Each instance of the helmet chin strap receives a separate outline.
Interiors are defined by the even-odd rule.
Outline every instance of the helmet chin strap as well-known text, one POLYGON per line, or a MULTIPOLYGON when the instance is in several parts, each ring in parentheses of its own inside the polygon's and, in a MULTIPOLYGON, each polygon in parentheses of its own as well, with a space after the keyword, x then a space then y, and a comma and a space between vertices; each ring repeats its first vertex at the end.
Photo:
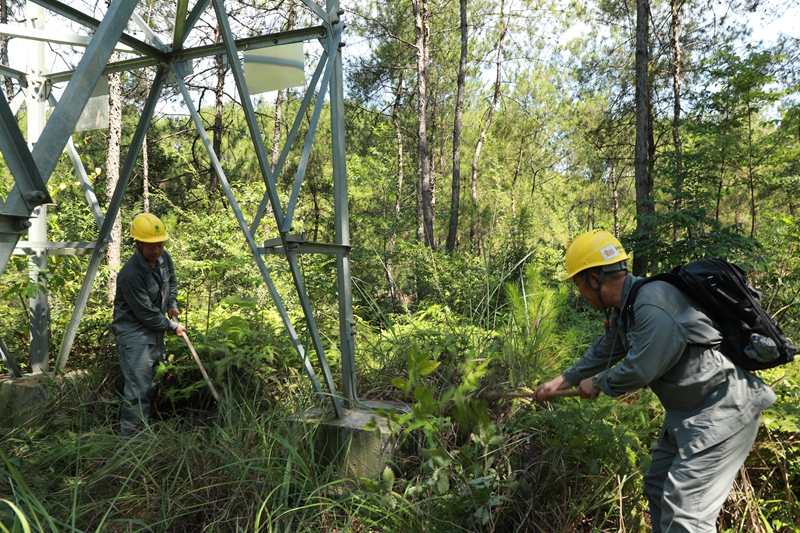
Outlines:
POLYGON ((589 277, 586 271, 581 273, 582 277, 586 283, 589 287, 595 290, 604 312, 606 316, 605 326, 607 335, 610 333, 610 309, 606 305, 602 297, 600 289, 604 280, 605 275, 605 271, 601 269, 599 276, 599 281, 596 287, 591 284, 589 277))

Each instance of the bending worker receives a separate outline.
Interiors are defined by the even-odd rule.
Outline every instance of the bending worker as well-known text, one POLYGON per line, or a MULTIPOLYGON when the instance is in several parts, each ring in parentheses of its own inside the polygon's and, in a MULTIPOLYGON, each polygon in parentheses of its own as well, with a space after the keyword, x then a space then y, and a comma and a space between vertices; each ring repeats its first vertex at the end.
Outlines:
POLYGON ((120 419, 120 434, 127 435, 139 431, 148 419, 158 390, 153 378, 155 368, 166 355, 164 333, 172 330, 178 335, 185 333, 187 329, 176 320, 179 314, 177 306, 177 281, 172 260, 163 247, 168 238, 166 230, 159 218, 151 214, 138 214, 131 224, 130 236, 134 239, 135 249, 134 255, 123 266, 117 278, 117 288, 114 304, 114 317, 111 326, 114 333, 125 384, 120 419))
POLYGON ((608 332, 595 342, 582 357, 560 376, 536 388, 536 400, 545 402, 547 393, 578 386, 581 399, 596 399, 601 392, 612 397, 649 386, 665 408, 665 422, 652 453, 652 462, 644 477, 644 489, 649 502, 653 531, 657 533, 715 533, 718 514, 757 436, 761 411, 777 400, 774 392, 761 380, 735 365, 717 350, 722 337, 711 321, 691 298, 667 282, 655 281, 642 285, 633 307, 634 322, 628 313, 623 324, 619 316, 631 287, 638 278, 627 272, 628 255, 614 236, 600 229, 577 236, 568 246, 566 253, 567 280, 573 280, 582 296, 594 309, 606 312, 608 332))

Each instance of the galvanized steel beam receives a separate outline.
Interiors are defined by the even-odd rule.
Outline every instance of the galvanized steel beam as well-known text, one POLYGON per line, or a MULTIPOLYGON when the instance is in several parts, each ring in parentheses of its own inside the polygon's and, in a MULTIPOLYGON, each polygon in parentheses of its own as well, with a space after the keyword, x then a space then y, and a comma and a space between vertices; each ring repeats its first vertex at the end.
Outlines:
MULTIPOLYGON (((92 40, 80 61, 73 80, 68 84, 62 96, 60 104, 52 113, 31 153, 41 180, 46 184, 100 76, 136 5, 139 0, 116 0, 110 5, 106 16, 98 27, 92 40)), ((9 194, 3 207, 3 213, 19 215, 29 215, 34 206, 30 205, 29 191, 24 191, 25 179, 15 175, 16 184, 9 194)), ((18 240, 18 235, 0 235, 0 272, 4 271, 18 240)), ((36 200, 38 205, 49 200, 49 195, 42 199, 39 189, 36 200)), ((3 97, 0 112, 8 107, 3 97)), ((6 118, 2 117, 2 123, 7 124, 6 118)), ((16 125, 16 120, 9 123, 16 125)))
MULTIPOLYGON (((290 149, 294 142, 308 108, 312 99, 313 94, 313 90, 307 90, 301 103, 292 126, 273 172, 275 180, 281 173, 290 149)), ((255 234, 260 224, 269 202, 269 195, 265 194, 251 226, 251 232, 255 234)), ((325 61, 320 60, 309 84, 310 89, 316 87, 326 65, 325 61)))
POLYGON ((46 180, 42 177, 29 148, 8 103, 3 95, 0 99, 0 151, 16 183, 17 197, 20 201, 20 210, 6 209, 11 195, 3 206, 3 214, 17 215, 29 217, 32 209, 44 203, 51 203, 52 199, 47 191, 46 180))
POLYGON ((50 255, 83 255, 90 254, 96 246, 96 242, 52 242, 24 241, 18 244, 14 251, 14 255, 31 255, 35 253, 35 249, 39 248, 43 248, 47 249, 50 255))
MULTIPOLYGON (((65 144, 78 174, 86 197, 100 230, 97 243, 48 243, 42 239, 15 246, 34 205, 25 204, 22 189, 30 180, 13 189, 0 216, 0 271, 4 270, 11 253, 34 253, 43 247, 57 253, 92 253, 72 317, 64 333, 56 362, 56 370, 65 368, 97 272, 147 129, 170 67, 177 74, 179 86, 252 254, 316 392, 330 397, 336 416, 342 417, 342 409, 296 255, 310 253, 334 254, 337 259, 337 280, 339 291, 340 333, 344 397, 351 402, 355 401, 352 298, 350 275, 350 248, 348 220, 340 43, 342 35, 338 0, 330 0, 325 9, 312 0, 302 0, 322 21, 324 25, 237 40, 233 37, 222 0, 212 0, 222 34, 222 43, 185 49, 183 43, 210 1, 199 0, 187 16, 188 0, 178 0, 172 47, 166 46, 151 32, 146 32, 153 44, 148 44, 123 33, 138 0, 113 0, 102 23, 56 0, 32 0, 63 16, 97 30, 77 68, 72 71, 43 76, 49 84, 71 80, 33 151, 14 148, 22 139, 8 104, 0 97, 0 117, 9 134, 0 130, 0 148, 16 157, 15 167, 40 177, 40 185, 45 185, 65 144), (179 62, 221 54, 228 55, 266 189, 263 200, 252 226, 248 227, 180 74, 179 62), (100 75, 159 65, 158 71, 122 169, 120 179, 107 212, 103 215, 71 139, 71 133, 100 75), (326 51, 316 69, 273 174, 236 52, 307 41, 318 38, 326 51), (317 126, 328 92, 330 96, 333 145, 334 193, 336 244, 315 243, 289 233, 317 126), (324 392, 278 293, 261 254, 285 254, 329 394, 324 392), (318 84, 317 99, 285 213, 281 207, 275 177, 281 172, 318 84), (280 236, 258 247, 253 237, 266 210, 269 201, 280 236), (108 65, 108 58, 119 41, 145 56, 108 65)), ((28 81, 27 74, 0 66, 0 73, 18 80, 23 87, 28 81)))
MULTIPOLYGON (((302 183, 305 173, 320 115, 323 108, 328 87, 336 63, 331 59, 335 56, 335 52, 330 56, 326 50, 321 61, 327 64, 318 93, 315 107, 309 125, 305 142, 294 181, 290 199, 287 205, 286 214, 281 231, 289 233, 291 227, 302 183)), ((341 37, 341 29, 335 29, 331 45, 333 50, 337 50, 341 37)), ((309 92, 313 91, 313 87, 309 87, 309 92)))
POLYGON ((26 73, 17 70, 4 65, 0 65, 0 75, 6 76, 14 79, 18 80, 23 87, 27 85, 27 77, 26 73))
MULTIPOLYGON (((25 39, 31 41, 47 42, 53 44, 63 44, 73 46, 87 46, 91 41, 92 37, 62 32, 51 31, 0 23, 0 35, 25 39)), ((118 51, 131 53, 135 50, 126 45, 122 45, 118 44, 115 49, 118 51)))
POLYGON ((278 227, 282 227, 283 217, 284 215, 266 151, 247 87, 242 66, 238 60, 238 53, 225 9, 220 0, 212 0, 222 35, 222 44, 228 56, 230 68, 236 82, 238 92, 259 166, 265 183, 272 207, 272 211, 278 227))
POLYGON ((26 99, 26 96, 24 92, 26 90, 27 84, 23 86, 23 89, 16 94, 10 103, 10 108, 13 115, 16 116, 17 113, 26 99))
POLYGON ((67 143, 66 149, 77 175, 88 206, 94 218, 98 229, 102 227, 104 216, 98 201, 94 190, 88 178, 88 175, 83 165, 80 155, 75 147, 74 142, 71 136, 67 143))
MULTIPOLYGON (((103 71, 104 74, 129 71, 171 62, 178 62, 218 55, 227 51, 224 44, 214 44, 180 50, 168 55, 168 60, 164 61, 151 57, 145 57, 121 61, 108 64, 103 71)), ((273 34, 240 39, 235 41, 235 48, 239 51, 246 51, 306 41, 312 38, 324 38, 326 34, 325 28, 318 26, 273 34)), ((65 82, 70 80, 74 74, 73 70, 44 75, 53 84, 65 82)))
POLYGON ((186 21, 188 0, 178 0, 177 5, 173 37, 173 43, 172 50, 175 51, 180 50, 183 46, 184 41, 186 34, 186 21))
MULTIPOLYGON (((334 214, 335 244, 346 248, 348 252, 337 255, 337 279, 340 329, 339 333, 343 396, 351 405, 357 401, 355 366, 355 325, 352 304, 352 280, 350 254, 349 216, 344 117, 344 98, 341 48, 344 44, 339 40, 335 40, 335 48, 329 51, 334 56, 335 69, 330 84, 330 109, 334 197, 334 214)), ((337 23, 343 13, 338 0, 327 0, 328 13, 335 14, 337 23)))
POLYGON ((333 255, 345 253, 349 253, 351 247, 334 244, 314 242, 307 241, 305 234, 289 234, 284 239, 276 238, 265 241, 263 247, 257 250, 262 254, 284 255, 286 252, 285 247, 297 254, 322 254, 333 255))
POLYGON ((261 274, 286 329, 298 354, 315 391, 319 394, 324 393, 303 346, 286 311, 276 287, 273 282, 268 268, 258 252, 258 248, 248 228, 225 173, 214 151, 202 120, 195 107, 187 88, 177 71, 178 84, 191 116, 197 128, 205 148, 226 195, 261 274))
POLYGON ((45 373, 49 371, 50 321, 50 307, 48 295, 47 281, 40 273, 47 268, 48 251, 46 247, 33 244, 46 242, 46 226, 47 206, 43 205, 34 210, 35 217, 31 219, 33 223, 27 234, 33 253, 28 256, 29 273, 30 281, 38 287, 35 295, 29 298, 30 330, 30 368, 32 373, 45 373))
POLYGON ((90 44, 75 70, 75 75, 65 89, 59 104, 52 113, 33 152, 33 156, 42 175, 49 177, 56 165, 64 146, 74 130, 75 126, 105 67, 116 43, 120 38, 139 0, 115 0, 110 4, 108 12, 98 27, 90 44))
POLYGON ((2 338, 0 338, 0 356, 9 373, 12 378, 19 378, 24 377, 19 367, 13 357, 10 351, 2 338))
MULTIPOLYGON (((89 28, 96 30, 100 28, 101 24, 107 20, 115 7, 113 5, 120 0, 115 0, 111 5, 102 22, 70 6, 54 0, 29 0, 45 8, 66 18, 89 28)), ((158 49, 131 36, 124 33, 124 25, 118 37, 114 38, 114 43, 121 42, 137 52, 157 58, 166 61, 166 56, 163 51, 158 49)), ((130 17, 130 13, 126 18, 126 24, 130 17)))
POLYGON ((320 5, 313 0, 302 0, 303 4, 313 11, 321 20, 325 22, 329 22, 327 15, 320 5))
MULTIPOLYGON (((234 77, 260 167, 270 198, 277 227, 283 228, 283 216, 275 182, 270 166, 246 83, 242 66, 239 62, 228 18, 221 0, 212 0, 222 35, 222 41, 226 47, 232 72, 234 77)), ((296 258, 289 252, 287 258, 306 322, 330 396, 331 401, 337 417, 341 418, 343 413, 325 354, 322 342, 296 258)), ((253 246, 254 257, 261 257, 256 253, 257 247, 253 246)), ((287 232, 281 232, 281 238, 285 238, 287 232)))
POLYGON ((109 241, 112 228, 119 211, 125 191, 132 175, 139 153, 166 79, 168 69, 162 66, 157 71, 150 89, 150 92, 143 108, 127 154, 120 172, 120 177, 111 199, 94 249, 75 306, 72 316, 64 333, 55 366, 57 370, 62 370, 65 366, 76 336, 80 320, 86 307, 90 293, 106 247, 109 241))
MULTIPOLYGON (((30 320, 29 337, 30 368, 32 373, 41 373, 49 371, 50 317, 50 309, 46 277, 41 276, 42 270, 47 270, 47 248, 34 248, 34 254, 27 257, 29 281, 36 289, 33 295, 27 300, 30 320)), ((33 148, 46 124, 46 100, 50 87, 41 79, 40 74, 45 71, 45 46, 43 42, 26 40, 27 70, 30 74, 31 85, 27 90, 27 140, 29 150, 33 148)), ((47 205, 40 205, 33 208, 33 215, 28 233, 28 241, 47 241, 47 205)), ((34 29, 43 31, 45 27, 45 9, 33 3, 26 3, 27 17, 34 29)), ((43 182, 42 189, 47 192, 43 182)))
MULTIPOLYGON (((98 201, 94 190, 88 178, 88 175, 83 165, 80 155, 75 147, 72 136, 67 140, 66 150, 73 164, 73 168, 78 176, 88 206, 95 220, 98 230, 102 227, 104 216, 98 201)), ((54 109, 58 103, 54 96, 50 95, 49 101, 54 109)))

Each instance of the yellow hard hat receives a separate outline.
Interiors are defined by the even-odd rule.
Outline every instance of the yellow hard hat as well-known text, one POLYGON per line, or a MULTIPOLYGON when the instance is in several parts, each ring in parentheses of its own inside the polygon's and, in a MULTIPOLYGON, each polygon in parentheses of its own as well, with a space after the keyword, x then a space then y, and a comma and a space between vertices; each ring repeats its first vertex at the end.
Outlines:
POLYGON ((131 224, 130 236, 135 240, 146 243, 150 243, 163 242, 169 239, 165 227, 159 218, 154 215, 147 213, 136 215, 131 224))
POLYGON ((616 264, 630 259, 620 242, 611 234, 604 230, 596 230, 577 235, 569 244, 566 251, 565 260, 568 273, 564 281, 569 280, 582 271, 589 268, 616 264))

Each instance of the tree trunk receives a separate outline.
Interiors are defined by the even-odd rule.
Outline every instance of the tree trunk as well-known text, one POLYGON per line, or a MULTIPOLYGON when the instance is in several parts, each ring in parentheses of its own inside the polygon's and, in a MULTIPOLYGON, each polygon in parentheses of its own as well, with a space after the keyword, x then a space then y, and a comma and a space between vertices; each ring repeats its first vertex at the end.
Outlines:
POLYGON ((484 142, 492 121, 493 115, 497 106, 501 93, 502 69, 504 40, 507 32, 504 17, 504 0, 500 1, 500 17, 499 21, 500 31, 498 42, 496 65, 496 78, 492 100, 488 111, 486 120, 481 130, 473 157, 471 177, 472 211, 470 234, 470 240, 475 244, 476 248, 480 249, 480 240, 477 235, 478 199, 477 187, 478 177, 478 164, 484 142))
POLYGON ((150 212, 149 190, 149 152, 147 135, 145 135, 143 139, 142 148, 142 188, 143 212, 148 213, 150 212))
MULTIPOLYGON (((0 65, 9 66, 8 48, 8 44, 11 39, 7 36, 0 36, 0 65)), ((4 81, 6 96, 9 103, 10 103, 14 96, 13 80, 9 76, 5 76, 4 81)), ((8 22, 8 0, 0 0, 0 23, 4 24, 8 22)))
POLYGON ((394 210, 393 230, 387 248, 386 270, 389 283, 390 297, 394 298, 396 293, 396 284, 394 280, 392 269, 392 253, 396 244, 397 234, 397 229, 399 226, 401 209, 402 191, 404 175, 404 164, 403 137, 401 128, 399 122, 399 115, 403 91, 403 70, 400 70, 396 92, 396 96, 392 111, 392 122, 395 129, 397 148, 397 177, 396 194, 394 210))
POLYGON ((418 197, 419 207, 418 212, 421 219, 420 230, 422 241, 428 247, 435 248, 433 225, 432 189, 430 166, 430 155, 427 137, 427 90, 428 68, 430 49, 430 14, 427 0, 412 0, 415 20, 415 28, 418 83, 417 88, 418 136, 418 197))
MULTIPOLYGON (((215 63, 217 79, 217 83, 214 91, 215 97, 215 107, 214 124, 212 128, 213 133, 212 148, 219 161, 221 158, 221 143, 222 133, 224 86, 226 70, 224 66, 223 56, 220 54, 215 56, 215 63)), ((213 167, 210 168, 210 174, 209 191, 214 193, 219 187, 219 177, 213 167)), ((215 29, 215 43, 221 43, 221 30, 218 24, 215 29)))
MULTIPOLYGON (((282 108, 284 101, 284 89, 278 89, 275 102, 275 116, 273 132, 271 163, 271 171, 274 172, 278 161, 280 157, 281 147, 282 108)), ((277 176, 272 177, 277 181, 277 176)))
MULTIPOLYGON (((648 48, 649 38, 649 0, 637 0, 636 48, 635 59, 635 98, 636 128, 634 168, 636 188, 636 207, 638 218, 637 229, 640 234, 651 234, 650 219, 654 211, 654 207, 652 203, 652 191, 653 187, 652 176, 650 172, 649 157, 652 132, 650 124, 650 109, 648 73, 649 52, 648 48)), ((648 268, 649 259, 640 253, 635 255, 633 263, 633 275, 643 275, 648 268)))
POLYGON ((750 207, 751 223, 750 238, 754 240, 756 229, 756 219, 757 213, 755 197, 755 171, 753 159, 753 132, 751 107, 748 100, 747 104, 748 112, 748 179, 750 198, 750 207))
MULTIPOLYGON (((284 101, 285 93, 284 88, 277 91, 275 103, 275 117, 273 133, 272 153, 271 160, 271 170, 274 172, 280 156, 281 148, 282 109, 284 101)), ((288 31, 294 29, 297 5, 297 0, 291 0, 286 29, 288 31)), ((277 176, 272 177, 277 181, 277 176)))
MULTIPOLYGON (((786 188, 786 190, 789 210, 792 217, 797 217, 797 192, 795 187, 790 186, 786 188)), ((800 138, 800 135, 796 136, 800 138)), ((798 133, 800 134, 800 130, 798 133)))
MULTIPOLYGON (((150 182, 149 169, 149 148, 147 135, 145 134, 142 145, 142 165, 143 169, 142 174, 142 188, 143 210, 145 213, 149 213, 150 209, 149 186, 150 182)), ((147 90, 146 93, 149 94, 150 90, 150 86, 149 69, 145 69, 145 82, 147 90)))
POLYGON ((726 157, 727 151, 727 142, 724 142, 721 150, 722 158, 720 163, 719 176, 719 181, 717 182, 715 215, 715 222, 720 220, 721 199, 724 187, 726 167, 727 163, 726 157))
MULTIPOLYGON (((418 242, 425 242, 425 237, 424 216, 422 206, 422 195, 421 191, 422 185, 418 178, 415 187, 416 195, 417 217, 417 226, 416 237, 418 242)), ((419 175, 419 168, 418 170, 418 177, 419 175)))
MULTIPOLYGON (((683 170, 683 155, 682 142, 680 134, 681 90, 681 47, 679 37, 680 22, 679 13, 682 4, 681 0, 671 0, 671 44, 673 55, 673 117, 672 132, 675 155, 675 164, 676 180, 674 210, 677 214, 682 208, 682 187, 684 179, 683 170)), ((675 222, 673 230, 673 241, 677 242, 680 238, 680 225, 675 222)))
POLYGON ((467 0, 460 0, 461 45, 459 71, 457 81, 457 95, 453 133, 453 144, 451 200, 449 227, 446 243, 446 252, 453 252, 456 246, 458 225, 461 183, 460 169, 461 153, 461 138, 463 114, 468 46, 467 0))
MULTIPOLYGON (((436 184, 438 168, 442 168, 440 164, 437 168, 437 144, 438 134, 437 129, 438 125, 437 120, 437 97, 436 90, 432 89, 429 99, 429 126, 428 138, 430 139, 429 150, 430 198, 430 207, 432 215, 432 225, 435 225, 436 207, 436 184)), ((431 61, 427 70, 430 72, 432 66, 435 71, 436 65, 431 61)))
MULTIPOLYGON (((121 149, 122 110, 121 73, 108 74, 109 108, 108 150, 106 161, 106 204, 109 205, 119 180, 121 149)), ((111 241, 107 246, 107 263, 109 267, 109 276, 107 290, 107 303, 112 306, 116 293, 117 267, 121 266, 121 219, 119 213, 112 226, 111 235, 111 241)), ((120 55, 116 52, 110 57, 110 62, 120 61, 120 55)))
POLYGON ((520 142, 515 169, 512 180, 511 191, 511 204, 512 218, 516 220, 516 191, 518 179, 521 173, 524 151, 527 140, 525 136, 520 136, 520 142))
POLYGON ((616 169, 616 163, 612 162, 610 173, 610 180, 612 188, 613 211, 614 225, 614 236, 619 240, 620 232, 620 208, 618 184, 616 169))

